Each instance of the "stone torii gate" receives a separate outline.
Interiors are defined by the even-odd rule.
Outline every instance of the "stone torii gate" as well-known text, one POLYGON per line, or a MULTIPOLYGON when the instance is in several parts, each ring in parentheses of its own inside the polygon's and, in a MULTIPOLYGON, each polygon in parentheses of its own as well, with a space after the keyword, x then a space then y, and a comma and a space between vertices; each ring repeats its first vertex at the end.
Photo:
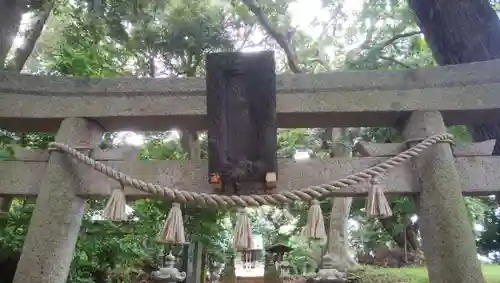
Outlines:
MULTIPOLYGON (((289 160, 279 160, 277 186, 271 193, 287 192, 322 183, 328 183, 378 164, 424 138, 446 132, 446 125, 457 125, 500 122, 500 74, 500 60, 480 63, 412 70, 343 72, 308 75, 279 75, 277 79, 277 127, 333 127, 388 126, 400 128, 408 142, 403 144, 360 144, 359 149, 366 158, 314 160, 299 163, 289 160)), ((96 148, 104 132, 128 129, 151 131, 175 127, 192 132, 206 128, 205 81, 201 78, 177 79, 96 79, 19 75, 0 73, 0 128, 13 131, 57 132, 56 141, 64 143, 137 179, 187 192, 212 193, 214 189, 207 181, 207 161, 199 159, 199 151, 192 149, 190 161, 153 161, 135 160, 127 149, 100 150, 96 148)), ((462 195, 491 195, 498 191, 500 157, 490 156, 494 141, 451 146, 445 143, 433 145, 409 162, 390 170, 385 178, 386 194, 413 195, 419 211, 423 244, 430 282, 462 283, 484 282, 476 255, 471 225, 468 221, 462 195)), ((107 197, 118 183, 63 153, 16 149, 13 159, 0 162, 0 196, 37 196, 37 202, 14 281, 18 283, 62 283, 66 281, 84 210, 85 199, 107 197)), ((356 185, 331 192, 330 196, 367 196, 367 186, 356 185)), ((128 198, 147 198, 152 196, 139 190, 127 187, 125 191, 128 198)))

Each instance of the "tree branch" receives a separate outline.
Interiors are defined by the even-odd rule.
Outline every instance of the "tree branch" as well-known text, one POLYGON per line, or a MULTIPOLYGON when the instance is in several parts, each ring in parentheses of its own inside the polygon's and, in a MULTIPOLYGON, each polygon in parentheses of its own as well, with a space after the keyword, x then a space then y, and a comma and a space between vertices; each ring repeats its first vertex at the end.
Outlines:
POLYGON ((380 51, 379 52, 386 47, 392 44, 396 41, 402 38, 409 37, 420 34, 423 32, 419 30, 420 31, 415 31, 399 34, 396 35, 380 43, 375 49, 376 50, 380 51))
POLYGON ((392 62, 405 68, 411 68, 413 67, 409 65, 396 59, 392 57, 389 57, 381 55, 380 54, 379 58, 384 60, 392 62))
POLYGON ((240 47, 238 48, 237 49, 238 52, 242 50, 245 46, 248 41, 249 38, 251 34, 252 33, 255 26, 253 23, 248 30, 246 32, 244 36, 243 42, 242 43, 240 47))
POLYGON ((21 22, 22 16, 26 11, 26 3, 23 1, 16 1, 0 0, 0 70, 4 70, 7 57, 8 54, 13 45, 14 39, 17 35, 21 22))
POLYGON ((25 64, 32 52, 38 39, 40 36, 54 6, 56 0, 52 0, 44 4, 41 11, 35 16, 35 22, 32 26, 30 30, 27 31, 25 37, 25 41, 23 45, 15 50, 14 58, 9 63, 6 69, 10 72, 14 72, 19 73, 23 68, 25 64))
POLYGON ((366 55, 361 58, 357 56, 357 59, 361 59, 363 61, 369 61, 378 58, 386 60, 391 61, 406 68, 411 68, 411 67, 403 63, 392 58, 381 55, 384 48, 392 44, 396 41, 403 38, 420 34, 423 32, 419 31, 415 31, 394 35, 394 36, 375 45, 370 49, 370 45, 368 40, 364 42, 358 47, 357 52, 359 52, 364 49, 368 49, 366 55))
POLYGON ((312 63, 317 63, 319 64, 328 71, 331 71, 331 69, 329 65, 325 62, 319 58, 315 58, 310 61, 312 63))
POLYGON ((299 67, 295 53, 284 35, 276 30, 271 24, 265 14, 261 7, 258 6, 255 0, 241 0, 250 10, 257 18, 260 24, 269 35, 272 36, 284 51, 286 55, 290 69, 295 73, 301 73, 304 71, 299 67))

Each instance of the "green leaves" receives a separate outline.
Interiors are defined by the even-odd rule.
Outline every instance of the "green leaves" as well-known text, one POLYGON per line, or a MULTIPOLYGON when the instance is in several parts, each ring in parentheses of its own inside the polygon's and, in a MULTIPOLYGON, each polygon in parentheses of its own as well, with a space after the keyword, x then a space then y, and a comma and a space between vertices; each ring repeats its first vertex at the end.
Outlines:
POLYGON ((482 254, 486 255, 491 254, 495 255, 496 252, 496 258, 494 255, 493 257, 496 263, 500 263, 500 258, 497 253, 500 251, 500 209, 498 205, 492 200, 487 201, 487 205, 482 223, 483 229, 480 236, 477 241, 478 248, 482 254))
POLYGON ((312 129, 278 129, 278 156, 281 158, 292 158, 295 153, 297 149, 305 150, 309 150, 313 155, 319 151, 322 142, 318 138, 318 132, 312 129))
POLYGON ((452 126, 447 129, 447 132, 453 135, 454 136, 454 140, 456 143, 471 142, 473 141, 472 137, 466 126, 459 125, 457 126, 452 126))
POLYGON ((9 212, 1 213, 0 216, 0 223, 2 223, 2 229, 0 229, 0 249, 5 249, 10 250, 16 252, 20 252, 22 248, 29 224, 33 210, 34 206, 35 205, 27 203, 23 200, 14 199, 9 212))

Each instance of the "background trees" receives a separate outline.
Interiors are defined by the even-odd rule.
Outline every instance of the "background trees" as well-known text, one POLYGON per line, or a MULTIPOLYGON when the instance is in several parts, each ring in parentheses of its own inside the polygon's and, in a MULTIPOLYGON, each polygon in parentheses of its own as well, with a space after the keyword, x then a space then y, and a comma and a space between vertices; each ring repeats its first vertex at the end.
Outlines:
MULTIPOLYGON (((87 0, 18 1, 0 0, 0 68, 5 71, 72 76, 107 77, 122 76, 204 76, 204 57, 207 52, 270 49, 276 50, 279 72, 321 72, 334 70, 419 68, 439 64, 452 64, 498 58, 498 18, 494 9, 499 3, 483 1, 460 1, 422 0, 409 2, 393 0, 322 1, 284 0, 235 1, 225 0, 200 1, 160 0, 147 1, 87 0), (311 9, 311 17, 306 16, 305 9, 311 9), (430 17, 431 12, 440 17, 430 17)), ((154 239, 169 208, 169 203, 155 200, 143 200, 132 203, 134 222, 117 224, 92 220, 103 208, 104 200, 89 201, 69 282, 104 282, 109 272, 135 274, 150 264, 161 263, 163 254, 171 248, 156 243, 154 239)), ((357 251, 371 251, 383 244, 414 252, 419 250, 418 219, 411 201, 403 197, 393 197, 392 202, 394 217, 383 221, 365 219, 362 209, 363 200, 354 200, 351 215, 350 244, 357 251)), ((284 208, 265 208, 252 211, 255 232, 263 235, 266 244, 272 243, 277 232, 296 247, 293 258, 296 273, 303 272, 305 264, 315 265, 312 255, 318 248, 305 245, 299 235, 300 226, 305 223, 306 207, 301 204, 284 208)), ((351 129, 343 139, 335 141, 325 138, 325 129, 280 129, 278 139, 279 157, 292 158, 297 148, 310 150, 312 158, 327 158, 333 142, 345 142, 349 147, 356 138, 379 142, 398 141, 400 137, 394 129, 380 128, 351 129)), ((188 239, 205 244, 207 258, 222 263, 232 252, 227 246, 233 210, 211 210, 189 207, 184 210, 188 239)), ((0 247, 2 256, 15 258, 22 245, 33 206, 30 199, 3 199, 2 206, 11 208, 0 216, 0 247)), ((488 198, 466 198, 471 220, 478 225, 478 243, 481 253, 497 258, 499 232, 498 203, 488 198)), ((176 136, 178 132, 140 133, 143 141, 140 159, 186 159, 187 155, 176 136)), ((1 132, 2 157, 8 156, 10 146, 44 148, 53 138, 52 134, 1 132)), ((479 140, 498 136, 496 126, 469 125, 450 128, 459 141, 479 140)), ((121 133, 107 133, 102 146, 119 146, 128 140, 121 133)), ((327 222, 332 203, 324 202, 323 209, 327 222)), ((201 134, 202 155, 206 157, 206 138, 201 134)))

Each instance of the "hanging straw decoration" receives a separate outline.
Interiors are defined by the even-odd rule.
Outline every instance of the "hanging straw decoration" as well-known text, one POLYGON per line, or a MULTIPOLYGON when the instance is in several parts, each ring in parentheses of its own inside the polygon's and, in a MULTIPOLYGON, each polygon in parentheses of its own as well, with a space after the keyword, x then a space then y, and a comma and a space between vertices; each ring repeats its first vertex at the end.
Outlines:
POLYGON ((170 211, 165 221, 161 232, 159 241, 165 243, 183 244, 186 242, 185 238, 182 212, 179 203, 173 203, 170 211))
POLYGON ((307 224, 303 231, 304 236, 308 238, 313 239, 320 240, 321 243, 326 243, 327 239, 327 234, 325 228, 324 219, 320 205, 320 202, 317 200, 312 200, 310 208, 308 214, 307 224))
POLYGON ((114 221, 125 221, 128 219, 126 213, 126 201, 123 184, 121 184, 120 188, 115 188, 112 193, 105 207, 103 214, 103 218, 107 220, 114 221))
POLYGON ((383 186, 379 176, 375 176, 371 178, 371 187, 368 192, 368 198, 366 204, 366 212, 368 216, 378 218, 387 218, 392 216, 392 211, 388 202, 384 194, 384 186, 383 186))
POLYGON ((234 249, 245 251, 253 248, 252 231, 249 218, 245 208, 239 208, 235 226, 233 232, 233 236, 232 245, 234 249))

